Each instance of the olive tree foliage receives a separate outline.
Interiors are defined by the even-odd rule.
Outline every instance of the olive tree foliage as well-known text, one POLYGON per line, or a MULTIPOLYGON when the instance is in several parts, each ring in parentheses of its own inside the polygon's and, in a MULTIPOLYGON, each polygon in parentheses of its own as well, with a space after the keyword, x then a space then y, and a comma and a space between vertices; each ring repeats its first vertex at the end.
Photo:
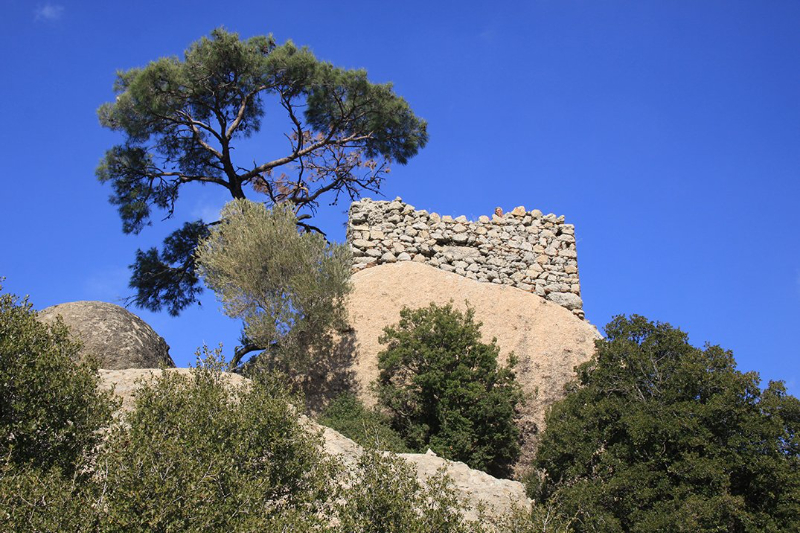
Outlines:
POLYGON ((462 461, 473 468, 483 470, 495 476, 507 476, 520 451, 517 407, 523 400, 523 393, 513 371, 515 360, 511 357, 507 366, 498 365, 499 348, 494 340, 489 344, 481 342, 480 323, 474 320, 474 309, 461 313, 450 305, 440 306, 433 304, 426 308, 401 310, 399 324, 385 329, 380 341, 388 346, 378 355, 379 377, 376 386, 380 402, 391 414, 393 428, 400 433, 410 448, 421 452, 429 447, 439 455, 452 460, 462 461))
POLYGON ((210 227, 208 236, 196 247, 196 259, 201 276, 222 302, 225 314, 244 321, 243 346, 237 350, 231 362, 235 368, 247 353, 256 350, 265 350, 269 362, 298 369, 306 365, 312 352, 320 352, 331 331, 346 326, 345 298, 350 289, 349 281, 351 258, 348 246, 326 242, 323 236, 315 232, 297 232, 295 213, 291 205, 281 204, 268 209, 262 204, 243 199, 231 201, 223 208, 221 222, 210 227))
MULTIPOLYGON (((189 46, 182 59, 171 57, 158 59, 143 67, 119 72, 114 87, 116 99, 98 109, 100 124, 123 135, 123 141, 107 151, 96 171, 100 181, 112 184, 111 204, 117 205, 125 233, 138 233, 150 223, 154 208, 171 217, 181 189, 189 183, 217 185, 235 200, 255 193, 271 205, 287 203, 293 205, 301 228, 314 229, 308 221, 325 196, 334 204, 342 195, 353 200, 365 191, 378 191, 391 163, 404 164, 427 144, 426 123, 414 115, 406 101, 394 93, 391 84, 370 84, 364 70, 346 70, 317 59, 309 49, 296 47, 290 40, 279 46, 271 36, 258 36, 246 39, 220 28, 189 46), (259 145, 255 157, 247 150, 236 156, 244 140, 260 132, 268 107, 270 117, 284 116, 285 144, 259 145)), ((165 307, 173 316, 195 301, 201 290, 195 269, 193 247, 204 235, 207 224, 199 221, 187 223, 164 241, 164 249, 139 250, 132 268, 131 287, 137 291, 134 300, 137 305, 155 311, 165 307)))
POLYGON ((556 403, 548 414, 535 461, 540 474, 531 485, 532 496, 541 503, 556 506, 572 531, 633 532, 771 532, 800 531, 800 401, 786 393, 783 383, 772 382, 762 391, 757 374, 737 372, 732 354, 715 345, 700 349, 689 345, 686 334, 668 324, 651 322, 637 315, 616 318, 606 327, 607 339, 597 341, 595 358, 577 368, 578 378, 563 401, 556 403))

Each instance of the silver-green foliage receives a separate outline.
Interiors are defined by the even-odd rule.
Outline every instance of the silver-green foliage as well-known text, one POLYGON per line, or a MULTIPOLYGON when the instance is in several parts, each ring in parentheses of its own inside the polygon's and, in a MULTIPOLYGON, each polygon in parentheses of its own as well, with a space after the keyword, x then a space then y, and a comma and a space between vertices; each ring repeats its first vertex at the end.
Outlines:
MULTIPOLYGON (((232 200, 222 209, 222 223, 212 226, 209 236, 202 241, 196 252, 200 272, 207 285, 213 289, 223 304, 225 314, 244 321, 244 338, 254 347, 268 351, 278 361, 292 361, 293 365, 305 363, 310 350, 326 338, 331 329, 344 326, 345 320, 344 298, 349 291, 350 253, 346 246, 326 242, 323 236, 313 232, 298 233, 295 214, 290 205, 278 205, 268 210, 264 205, 246 200, 232 200)), ((239 363, 240 355, 232 364, 239 363)))

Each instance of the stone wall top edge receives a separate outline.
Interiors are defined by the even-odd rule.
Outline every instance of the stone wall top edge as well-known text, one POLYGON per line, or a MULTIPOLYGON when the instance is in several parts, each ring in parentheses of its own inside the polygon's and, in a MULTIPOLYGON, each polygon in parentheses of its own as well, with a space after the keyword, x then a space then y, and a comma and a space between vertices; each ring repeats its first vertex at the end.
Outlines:
MULTIPOLYGON (((466 222, 476 224, 485 223, 481 219, 485 217, 492 221, 496 221, 498 207, 492 214, 478 216, 477 219, 470 219, 463 215, 454 216, 441 214, 424 210, 417 209, 412 205, 403 202, 402 198, 398 196, 392 200, 375 200, 365 197, 351 203, 350 209, 375 205, 383 207, 396 202, 401 204, 406 208, 419 213, 422 212, 430 216, 437 216, 441 218, 449 217, 454 222, 466 222)), ((526 210, 524 206, 520 205, 507 212, 500 214, 500 218, 510 217, 519 218, 529 215, 537 218, 541 218, 559 224, 565 224, 565 216, 552 213, 545 214, 539 209, 526 210)))

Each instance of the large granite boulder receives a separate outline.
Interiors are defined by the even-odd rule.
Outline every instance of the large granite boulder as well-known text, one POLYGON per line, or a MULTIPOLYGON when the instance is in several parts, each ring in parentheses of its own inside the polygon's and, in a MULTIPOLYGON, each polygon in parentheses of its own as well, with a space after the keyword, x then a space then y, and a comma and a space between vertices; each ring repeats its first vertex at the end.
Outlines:
POLYGON ((481 330, 485 343, 497 338, 502 363, 512 351, 517 358, 516 375, 529 400, 521 409, 520 425, 523 438, 522 455, 518 464, 523 469, 533 459, 539 435, 544 428, 545 412, 550 405, 564 397, 564 385, 575 378, 574 367, 590 359, 595 349, 595 340, 601 338, 596 328, 561 305, 512 286, 479 282, 423 264, 408 261, 381 265, 359 271, 352 276, 353 290, 348 303, 349 317, 353 332, 350 342, 353 350, 349 370, 354 374, 355 390, 368 405, 376 402, 370 385, 378 376, 377 354, 385 348, 378 340, 386 326, 397 324, 400 318, 400 310, 405 306, 412 308, 426 307, 432 302, 442 305, 452 302, 455 307, 463 311, 469 305, 475 309, 475 318, 483 324, 481 330))
POLYGON ((98 301, 78 301, 51 306, 39 312, 38 317, 42 322, 53 323, 59 315, 76 338, 83 344, 81 356, 92 355, 99 361, 99 367, 105 369, 158 368, 162 365, 173 368, 175 364, 169 354, 169 346, 152 328, 136 315, 117 305, 98 301))

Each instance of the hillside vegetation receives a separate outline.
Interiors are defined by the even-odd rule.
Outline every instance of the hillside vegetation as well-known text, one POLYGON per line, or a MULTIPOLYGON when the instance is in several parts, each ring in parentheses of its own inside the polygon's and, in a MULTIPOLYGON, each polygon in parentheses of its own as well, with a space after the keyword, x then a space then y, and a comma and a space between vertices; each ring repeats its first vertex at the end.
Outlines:
MULTIPOLYGON (((709 531, 795 531, 800 524, 800 443, 797 436, 800 405, 778 382, 760 390, 757 374, 737 372, 732 355, 718 347, 694 348, 680 330, 639 317, 619 317, 607 327, 607 339, 598 341, 596 357, 580 367, 565 399, 553 407, 527 482, 535 502, 531 510, 472 522, 463 517, 466 509, 443 474, 423 484, 400 458, 367 450, 350 470, 322 450, 320 437, 301 424, 297 407, 302 400, 286 391, 280 378, 265 371, 238 388, 222 380, 223 358, 207 350, 197 369, 185 374, 163 373, 140 387, 132 410, 114 419, 110 416, 117 406, 111 396, 98 390, 97 370, 88 362, 74 362, 77 347, 61 324, 40 324, 27 302, 6 294, 0 297, 0 369, 3 389, 0 434, 0 529, 7 531, 289 531, 368 532, 709 531)), ((390 423, 349 403, 338 415, 356 410, 374 427, 390 423)))

